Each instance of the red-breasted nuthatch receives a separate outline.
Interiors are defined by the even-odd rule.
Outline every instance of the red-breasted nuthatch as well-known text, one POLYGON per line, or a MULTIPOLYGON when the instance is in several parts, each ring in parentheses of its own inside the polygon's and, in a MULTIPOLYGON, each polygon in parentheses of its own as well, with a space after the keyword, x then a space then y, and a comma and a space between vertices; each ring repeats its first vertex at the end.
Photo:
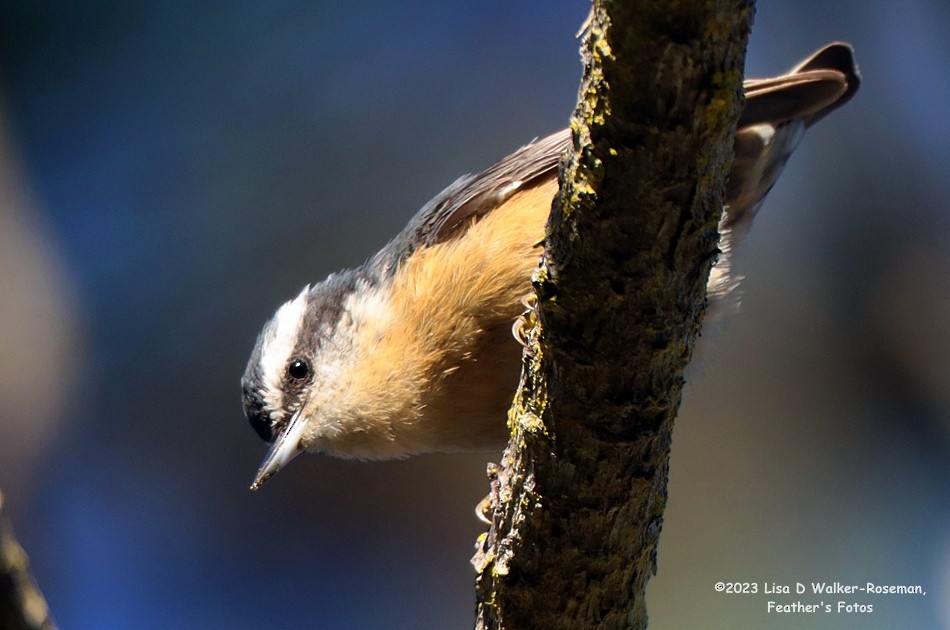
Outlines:
MULTIPOLYGON (((259 335, 242 381, 245 414, 261 438, 273 444, 251 488, 257 488, 304 449, 346 458, 389 459, 424 453, 501 448, 506 439, 506 411, 512 400, 520 369, 521 349, 509 332, 523 308, 520 298, 528 293, 557 183, 557 164, 572 140, 566 129, 524 147, 478 175, 461 177, 423 207, 395 239, 360 267, 331 275, 280 307, 259 335)), ((725 255, 747 228, 806 128, 852 97, 860 81, 850 45, 835 42, 825 47, 782 77, 745 81, 746 105, 739 121, 721 224, 723 254, 710 277, 711 298, 729 288, 725 255)))

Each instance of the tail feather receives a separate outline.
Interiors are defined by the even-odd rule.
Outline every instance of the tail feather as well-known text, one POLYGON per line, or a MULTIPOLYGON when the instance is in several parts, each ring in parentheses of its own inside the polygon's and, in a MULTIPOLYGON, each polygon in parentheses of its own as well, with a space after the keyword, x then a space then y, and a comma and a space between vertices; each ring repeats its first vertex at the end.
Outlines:
POLYGON ((722 226, 730 230, 733 239, 743 236, 765 197, 774 185, 788 160, 807 128, 849 100, 860 86, 860 77, 851 46, 843 43, 831 43, 817 52, 784 75, 767 79, 754 79, 745 81, 746 104, 737 126, 734 158, 725 195, 727 206, 722 226))
POLYGON ((724 214, 720 224, 720 249, 722 253, 710 279, 709 292, 712 297, 720 297, 731 292, 742 278, 730 276, 730 252, 746 234, 765 198, 776 182, 807 128, 852 98, 860 84, 860 76, 850 44, 837 42, 825 46, 784 75, 766 79, 752 79, 745 82, 746 103, 737 125, 732 166, 726 188, 724 214))

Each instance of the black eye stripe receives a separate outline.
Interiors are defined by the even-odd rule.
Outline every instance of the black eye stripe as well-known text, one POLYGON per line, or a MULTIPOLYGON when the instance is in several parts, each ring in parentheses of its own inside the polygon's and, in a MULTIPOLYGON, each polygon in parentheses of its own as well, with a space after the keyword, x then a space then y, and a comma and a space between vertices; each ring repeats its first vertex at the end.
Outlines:
POLYGON ((288 365, 287 372, 290 377, 296 380, 301 380, 307 378, 310 374, 310 367, 308 362, 301 358, 292 358, 288 365))

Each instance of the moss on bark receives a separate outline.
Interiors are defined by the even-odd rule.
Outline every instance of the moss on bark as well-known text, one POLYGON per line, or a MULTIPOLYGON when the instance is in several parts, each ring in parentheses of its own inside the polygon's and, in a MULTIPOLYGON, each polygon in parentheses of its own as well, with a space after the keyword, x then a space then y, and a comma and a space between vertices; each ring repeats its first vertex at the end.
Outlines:
POLYGON ((744 55, 755 6, 752 0, 597 1, 586 28, 582 51, 584 73, 572 122, 574 145, 561 169, 559 193, 548 225, 544 256, 534 279, 538 302, 528 316, 528 349, 520 388, 509 417, 513 437, 500 465, 491 470, 492 526, 477 544, 477 628, 634 628, 646 626, 645 587, 656 570, 656 550, 666 502, 671 436, 684 382, 683 374, 701 327, 709 269, 716 258, 724 181, 729 167, 736 121, 741 110, 744 55))

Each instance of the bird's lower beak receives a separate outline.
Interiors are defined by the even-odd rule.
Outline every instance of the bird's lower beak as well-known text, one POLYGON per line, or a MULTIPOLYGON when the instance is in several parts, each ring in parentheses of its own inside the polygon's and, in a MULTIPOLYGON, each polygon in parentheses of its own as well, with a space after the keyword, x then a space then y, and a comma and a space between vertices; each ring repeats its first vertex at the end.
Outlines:
POLYGON ((304 450, 301 444, 301 440, 306 422, 301 416, 299 409, 291 417, 272 445, 258 471, 255 479, 249 489, 256 490, 304 450))

